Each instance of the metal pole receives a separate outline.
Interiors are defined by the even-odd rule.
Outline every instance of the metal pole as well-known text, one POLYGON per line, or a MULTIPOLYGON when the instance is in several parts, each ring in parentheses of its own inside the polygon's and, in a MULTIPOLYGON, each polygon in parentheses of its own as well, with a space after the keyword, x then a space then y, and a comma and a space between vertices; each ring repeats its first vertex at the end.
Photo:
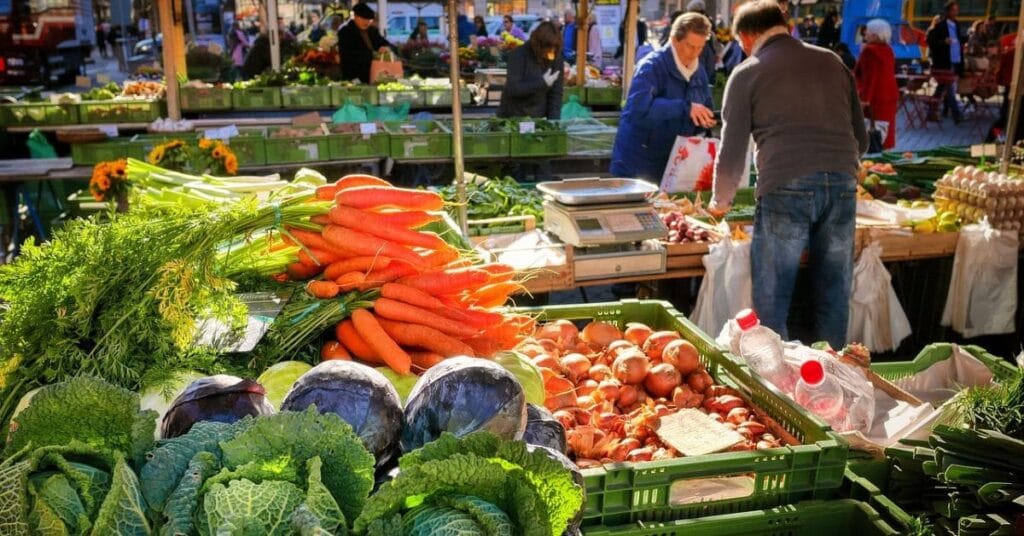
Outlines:
POLYGON ((468 235, 467 198, 466 194, 463 149, 462 110, 460 96, 460 75, 458 31, 458 21, 457 0, 448 0, 448 24, 450 55, 450 75, 453 95, 452 106, 452 136, 453 162, 458 202, 458 219, 463 235, 468 235))
POLYGON ((576 61, 577 73, 577 86, 582 88, 585 84, 586 80, 586 73, 588 42, 588 34, 589 26, 588 22, 589 12, 589 0, 581 0, 577 12, 577 57, 576 61))
POLYGON ((638 0, 626 0, 625 41, 623 45, 624 63, 622 77, 623 100, 627 96, 635 65, 635 60, 637 48, 634 44, 637 38, 638 0))
POLYGON ((1000 167, 1000 172, 1004 174, 1007 172, 1011 157, 1015 137, 1017 133, 1017 124, 1021 112, 1020 107, 1021 77, 1022 59, 1024 59, 1024 51, 1022 51, 1022 43, 1024 36, 1024 4, 1022 4, 1019 14, 1017 35, 1016 36, 1012 79, 1008 98, 1010 98, 1006 130, 1006 141, 1004 145, 1000 167))
POLYGON ((271 63, 272 70, 279 71, 281 63, 280 50, 280 39, 278 21, 277 0, 267 0, 266 5, 267 16, 268 36, 270 41, 271 63))

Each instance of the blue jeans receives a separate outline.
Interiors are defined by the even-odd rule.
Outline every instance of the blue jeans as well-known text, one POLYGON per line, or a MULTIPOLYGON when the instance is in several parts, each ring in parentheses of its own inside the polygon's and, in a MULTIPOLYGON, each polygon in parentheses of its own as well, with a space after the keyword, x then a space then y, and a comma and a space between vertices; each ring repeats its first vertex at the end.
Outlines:
POLYGON ((856 203, 856 182, 854 176, 822 172, 805 176, 760 198, 756 206, 751 256, 754 307, 762 323, 777 332, 784 340, 788 340, 787 319, 801 258, 806 249, 809 253, 809 265, 812 282, 816 335, 838 349, 845 345, 852 274, 853 268, 856 203))

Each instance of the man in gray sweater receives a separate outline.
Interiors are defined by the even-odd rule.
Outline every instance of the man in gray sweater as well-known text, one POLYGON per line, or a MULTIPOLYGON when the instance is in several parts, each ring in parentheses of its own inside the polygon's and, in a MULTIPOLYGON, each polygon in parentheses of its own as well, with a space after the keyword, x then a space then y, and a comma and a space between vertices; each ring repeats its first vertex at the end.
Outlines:
POLYGON ((823 48, 805 44, 789 35, 786 18, 774 0, 755 0, 740 7, 734 20, 734 31, 749 57, 733 71, 724 93, 722 140, 715 170, 713 212, 727 213, 741 181, 749 175, 745 165, 749 139, 753 135, 758 176, 756 188, 757 201, 751 256, 754 307, 762 323, 788 339, 787 318, 802 254, 809 251, 817 335, 838 349, 845 344, 853 263, 856 203, 856 174, 860 157, 868 148, 868 139, 854 78, 836 54, 823 48))

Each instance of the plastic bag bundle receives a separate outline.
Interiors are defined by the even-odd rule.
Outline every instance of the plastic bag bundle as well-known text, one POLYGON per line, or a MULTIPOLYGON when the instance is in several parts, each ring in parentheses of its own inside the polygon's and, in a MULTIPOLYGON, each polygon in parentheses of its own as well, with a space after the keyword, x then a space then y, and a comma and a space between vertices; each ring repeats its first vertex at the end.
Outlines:
POLYGON ((578 119, 592 118, 590 109, 579 102, 579 98, 575 95, 571 95, 566 103, 564 103, 561 110, 561 120, 578 119))
POLYGON ((877 242, 873 242, 863 249, 854 268, 847 334, 847 342, 861 342, 873 352, 884 352, 898 348, 901 341, 911 334, 911 327, 908 319, 891 284, 891 277, 881 260, 882 246, 877 242))
POLYGON ((390 106, 382 105, 369 107, 367 113, 367 119, 370 121, 404 121, 408 119, 410 106, 410 102, 403 102, 394 106, 390 106))
POLYGON ((332 115, 332 120, 334 124, 345 123, 362 123, 367 122, 368 117, 365 109, 352 103, 346 99, 345 104, 332 115))
POLYGON ((30 134, 26 143, 30 152, 31 158, 36 159, 57 158, 57 153, 44 134, 38 129, 34 129, 30 134))
POLYGON ((752 308, 752 286, 750 260, 750 241, 736 242, 731 239, 729 231, 726 227, 721 234, 725 237, 719 243, 711 245, 708 254, 702 259, 705 269, 705 275, 699 291, 692 319, 701 329, 708 333, 717 332, 742 309, 752 308))
POLYGON ((984 335, 1011 333, 1015 330, 1015 317, 1017 306, 1018 233, 1014 231, 1002 231, 992 228, 986 219, 979 224, 962 227, 957 246, 950 285, 942 318, 942 325, 950 327, 968 338, 984 335))

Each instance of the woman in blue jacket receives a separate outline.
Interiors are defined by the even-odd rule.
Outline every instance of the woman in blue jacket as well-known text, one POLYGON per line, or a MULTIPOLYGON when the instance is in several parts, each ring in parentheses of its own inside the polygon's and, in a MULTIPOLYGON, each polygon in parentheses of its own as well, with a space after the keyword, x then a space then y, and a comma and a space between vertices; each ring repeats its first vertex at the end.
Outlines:
POLYGON ((658 183, 662 176, 676 137, 694 135, 699 129, 712 127, 715 123, 710 86, 705 71, 699 67, 699 57, 711 32, 711 22, 699 13, 685 13, 674 21, 668 45, 644 58, 637 67, 622 114, 612 154, 611 173, 619 177, 641 178, 658 183))

